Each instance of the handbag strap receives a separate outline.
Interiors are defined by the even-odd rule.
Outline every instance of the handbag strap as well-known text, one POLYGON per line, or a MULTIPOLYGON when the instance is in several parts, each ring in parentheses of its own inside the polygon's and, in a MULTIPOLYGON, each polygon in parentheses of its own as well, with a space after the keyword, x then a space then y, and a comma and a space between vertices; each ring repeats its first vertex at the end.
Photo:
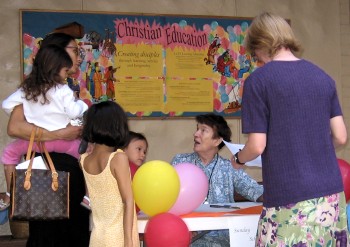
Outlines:
POLYGON ((46 148, 44 143, 42 142, 40 142, 41 145, 46 157, 49 164, 50 170, 51 168, 52 178, 52 183, 51 187, 53 191, 57 191, 59 186, 58 181, 58 174, 55 168, 52 160, 46 148))
POLYGON ((26 172, 25 173, 24 185, 24 189, 29 190, 31 187, 31 182, 30 182, 32 166, 34 158, 35 158, 35 153, 33 150, 32 157, 31 156, 30 161, 26 172))
POLYGON ((24 189, 28 191, 31 187, 31 182, 30 182, 32 166, 35 155, 35 153, 33 150, 34 141, 37 130, 37 126, 33 126, 31 133, 28 147, 26 156, 26 160, 30 160, 28 167, 25 173, 24 185, 24 189))
MULTIPOLYGON (((33 128, 30 142, 28 149, 27 156, 31 154, 30 153, 33 147, 35 133, 37 129, 38 129, 37 138, 37 143, 38 147, 41 152, 44 151, 48 163, 52 174, 52 182, 51 187, 53 191, 57 191, 59 186, 58 183, 58 174, 55 168, 52 160, 45 146, 44 142, 41 141, 42 131, 43 131, 41 128, 33 128)), ((29 190, 31 187, 31 182, 30 182, 32 166, 35 155, 35 151, 33 151, 30 160, 27 170, 25 173, 24 189, 29 190)))
POLYGON ((31 157, 31 155, 33 147, 35 136, 35 135, 37 131, 37 127, 34 126, 32 129, 31 133, 28 147, 26 156, 26 160, 29 160, 31 157))

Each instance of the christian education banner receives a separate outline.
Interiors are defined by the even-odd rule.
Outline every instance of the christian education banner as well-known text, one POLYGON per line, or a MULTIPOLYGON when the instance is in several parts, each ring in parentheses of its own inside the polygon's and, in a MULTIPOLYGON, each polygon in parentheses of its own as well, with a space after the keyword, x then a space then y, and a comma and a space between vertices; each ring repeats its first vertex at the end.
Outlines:
POLYGON ((121 104, 130 117, 154 117, 167 118, 190 117, 209 112, 213 112, 228 117, 240 117, 241 99, 244 81, 256 67, 256 61, 245 50, 243 43, 251 18, 162 15, 89 12, 62 12, 21 10, 21 32, 23 77, 27 76, 31 70, 33 59, 39 47, 40 40, 57 27, 73 22, 78 22, 84 26, 84 37, 77 40, 82 60, 80 71, 67 80, 72 89, 78 93, 80 97, 93 103, 105 100, 114 100, 121 104))

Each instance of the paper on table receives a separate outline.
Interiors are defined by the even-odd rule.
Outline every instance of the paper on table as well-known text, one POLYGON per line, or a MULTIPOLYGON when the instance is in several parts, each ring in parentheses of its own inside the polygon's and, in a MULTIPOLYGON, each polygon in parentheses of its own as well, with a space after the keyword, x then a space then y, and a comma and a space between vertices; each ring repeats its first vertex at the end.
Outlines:
MULTIPOLYGON (((224 141, 223 141, 227 147, 233 155, 239 151, 241 149, 243 149, 244 145, 242 144, 235 144, 224 141)), ((246 163, 244 164, 247 166, 256 166, 261 167, 262 165, 262 163, 261 156, 258 156, 257 158, 253 160, 246 163)))

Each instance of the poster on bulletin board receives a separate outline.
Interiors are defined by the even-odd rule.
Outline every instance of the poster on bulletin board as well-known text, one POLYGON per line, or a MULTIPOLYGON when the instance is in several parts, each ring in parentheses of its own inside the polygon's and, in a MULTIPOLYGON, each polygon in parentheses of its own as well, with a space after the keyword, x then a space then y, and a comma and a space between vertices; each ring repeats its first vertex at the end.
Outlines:
POLYGON ((193 117, 200 114, 212 112, 227 117, 241 117, 241 103, 244 81, 257 66, 256 60, 244 50, 244 38, 252 18, 148 14, 92 12, 77 12, 20 10, 21 32, 21 53, 23 78, 30 73, 34 57, 39 48, 40 40, 57 27, 73 22, 77 22, 84 26, 84 37, 77 40, 82 61, 79 72, 72 76, 68 82, 74 90, 78 90, 81 98, 90 100, 94 103, 107 100, 114 100, 122 106, 129 116, 142 119, 151 118, 160 118, 171 119, 186 117, 193 117))

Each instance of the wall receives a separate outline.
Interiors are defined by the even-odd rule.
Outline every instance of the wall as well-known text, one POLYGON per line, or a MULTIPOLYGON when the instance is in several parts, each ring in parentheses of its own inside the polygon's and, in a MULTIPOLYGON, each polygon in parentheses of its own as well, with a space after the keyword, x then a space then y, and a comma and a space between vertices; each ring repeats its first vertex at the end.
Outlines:
MULTIPOLYGON (((338 91, 341 91, 342 101, 342 107, 344 114, 344 118, 347 125, 348 131, 348 135, 350 135, 350 129, 349 131, 350 121, 350 69, 349 71, 350 63, 350 18, 349 11, 350 9, 349 0, 340 0, 340 9, 339 7, 340 13, 339 12, 340 20, 340 34, 341 66, 341 73, 340 84, 338 84, 338 91)), ((350 160, 350 145, 348 144, 340 153, 339 157, 343 158, 349 162, 350 160)))
MULTIPOLYGON (((271 11, 291 20, 292 27, 303 45, 304 49, 303 58, 313 61, 326 71, 336 80, 342 104, 347 125, 350 121, 350 73, 348 69, 350 62, 349 0, 338 0, 334 1, 316 0, 301 1, 297 0, 219 0, 215 1, 203 0, 192 1, 184 0, 130 0, 126 1, 106 0, 55 1, 51 0, 0 0, 1 21, 0 32, 0 61, 3 61, 0 67, 0 81, 2 86, 0 92, 0 100, 2 100, 16 88, 20 79, 20 41, 19 9, 70 10, 150 13, 199 15, 232 16, 253 17, 262 11, 271 11)), ((179 120, 130 120, 131 129, 145 134, 150 144, 148 160, 160 159, 169 162, 175 153, 191 152, 193 145, 193 133, 196 127, 194 119, 183 119, 179 120)), ((244 143, 246 137, 241 134, 240 119, 228 119, 233 134, 232 141, 238 143, 244 143)), ((0 151, 10 140, 6 132, 8 116, 0 111, 0 151)), ((338 156, 350 161, 349 146, 338 151, 338 156)), ((256 167, 247 171, 257 180, 261 180, 261 171, 256 167)), ((5 184, 3 178, 2 168, 0 165, 0 192, 5 190, 5 184)), ((0 235, 9 234, 8 225, 0 227, 0 235)), ((221 155, 229 157, 228 150, 223 150, 221 155)))

